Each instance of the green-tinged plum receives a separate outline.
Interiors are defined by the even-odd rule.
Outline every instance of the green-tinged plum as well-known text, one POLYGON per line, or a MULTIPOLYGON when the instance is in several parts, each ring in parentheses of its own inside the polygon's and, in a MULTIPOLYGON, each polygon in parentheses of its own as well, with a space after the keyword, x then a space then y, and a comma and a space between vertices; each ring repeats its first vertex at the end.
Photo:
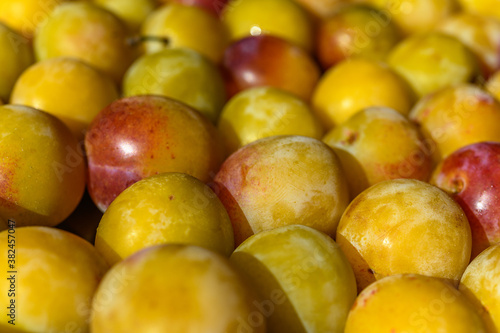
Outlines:
POLYGON ((480 254, 469 264, 462 277, 459 288, 477 307, 487 325, 490 329, 490 332, 500 332, 500 243, 489 247, 480 254))
POLYGON ((131 32, 139 31, 140 27, 149 14, 154 11, 156 4, 155 0, 91 0, 96 4, 110 11, 126 23, 131 32))
POLYGON ((148 95, 123 98, 112 103, 95 117, 85 136, 85 146, 89 165, 88 187, 91 198, 103 213, 111 202, 125 189, 141 179, 163 172, 177 172, 186 173, 205 182, 210 180, 217 171, 225 156, 224 147, 216 128, 198 112, 182 103, 165 97, 148 95))
POLYGON ((321 127, 307 103, 292 94, 273 87, 256 87, 247 89, 237 94, 224 106, 218 122, 218 128, 225 142, 229 152, 233 152, 242 146, 262 138, 277 135, 301 135, 321 139, 323 132, 321 127))
POLYGON ((455 37, 471 49, 475 54, 480 62, 482 72, 487 76, 500 69, 500 55, 498 51, 500 48, 500 21, 490 17, 477 15, 465 12, 463 12, 448 18, 438 26, 438 30, 455 37))
POLYGON ((362 4, 349 4, 341 7, 331 15, 324 19, 319 26, 317 33, 317 42, 316 53, 323 68, 326 69, 345 59, 352 57, 361 57, 373 60, 377 60, 384 61, 392 48, 400 41, 400 34, 397 27, 391 19, 386 13, 373 7, 362 4))
POLYGON ((320 69, 310 55, 299 47, 281 38, 269 35, 247 37, 234 43, 226 49, 223 62, 223 68, 226 78, 229 96, 251 87, 262 86, 272 86, 293 93, 306 101, 309 101, 320 76, 320 69))
POLYGON ((410 36, 399 43, 391 52, 388 57, 388 62, 390 66, 404 78, 405 78, 419 97, 453 85, 469 82, 479 74, 479 64, 477 58, 472 51, 456 38, 437 32, 433 32, 427 34, 410 36))
POLYGON ((92 245, 78 236, 62 230, 46 227, 15 227, 0 233, 0 245, 5 249, 2 253, 0 267, 6 276, 0 280, 0 288, 4 291, 0 296, 0 302, 4 319, 0 323, 0 332, 27 333, 65 332, 69 330, 81 332, 89 332, 89 323, 92 298, 100 281, 106 272, 108 267, 92 245), (7 320, 13 320, 14 325, 9 324, 7 320), (4 314, 14 314, 11 318, 4 314), (14 261, 8 261, 13 255, 14 261), (13 307, 13 312, 7 307, 13 307))
POLYGON ((111 266, 126 257, 146 247, 159 244, 174 243, 197 245, 229 257, 234 249, 234 240, 232 226, 228 215, 224 207, 213 191, 201 181, 189 175, 180 173, 164 173, 146 178, 135 183, 118 195, 105 212, 99 224, 95 241, 95 246, 111 266))
POLYGON ((352 201, 343 214, 337 229, 336 240, 350 262, 355 272, 359 292, 373 282, 386 276, 401 274, 420 274, 444 279, 457 285, 470 260, 471 254, 471 231, 468 220, 460 206, 442 190, 425 182, 412 179, 395 179, 378 183, 365 190, 352 201))
POLYGON ((112 267, 101 283, 93 299, 91 319, 91 329, 93 333, 103 333, 118 332, 122 333, 153 332, 185 333, 190 332, 218 333, 235 332, 262 333, 266 331, 265 317, 260 312, 253 295, 248 287, 226 258, 203 248, 190 245, 170 244, 150 247, 131 256, 112 267))
POLYGON ((126 73, 123 82, 123 95, 128 96, 145 95, 150 94, 166 96, 187 104, 203 114, 215 123, 226 100, 224 83, 220 73, 215 65, 194 50, 184 49, 166 49, 155 53, 143 55, 133 63, 126 73))
POLYGON ((327 235, 311 228, 299 225, 291 225, 259 233, 250 237, 238 247, 230 257, 230 262, 246 277, 259 299, 259 304, 268 320, 268 331, 277 333, 334 332, 343 333, 348 312, 356 297, 356 287, 354 274, 349 263, 335 242, 327 235))
POLYGON ((112 13, 89 1, 63 3, 55 9, 44 23, 37 29, 34 40, 34 51, 38 61, 61 56, 74 57, 88 63, 110 75, 119 84, 125 72, 136 56, 136 52, 128 43, 128 30, 125 24, 112 13))
POLYGON ((380 62, 360 58, 356 59, 348 59, 329 69, 321 78, 314 92, 312 103, 315 112, 325 128, 329 130, 345 121, 362 109, 374 106, 382 106, 392 108, 404 115, 408 114, 413 104, 414 96, 410 88, 403 79, 387 66, 380 62))
POLYGON ((402 178, 411 178, 425 181, 429 179, 432 169, 432 157, 424 139, 418 128, 405 117, 393 109, 380 107, 374 107, 361 110, 346 121, 333 129, 323 138, 324 142, 334 149, 340 159, 348 181, 351 198, 353 198, 370 186, 384 180, 402 178))
POLYGON ((36 225, 54 226, 63 221, 77 206, 83 195, 85 187, 85 163, 81 147, 69 129, 57 118, 49 114, 27 106, 11 105, 2 105, 0 109, 0 162, 0 216, 5 219, 14 219, 19 226, 36 225))
POLYGON ((0 62, 1 66, 0 71, 0 99, 6 102, 9 100, 11 93, 16 81, 23 71, 33 63, 34 59, 32 50, 28 40, 12 30, 2 23, 0 21, 0 62))
POLYGON ((249 36, 257 36, 265 34, 270 34, 287 40, 307 51, 313 51, 313 24, 307 12, 298 4, 293 1, 287 0, 233 0, 228 2, 222 13, 222 19, 229 31, 232 40, 236 41, 249 36))
POLYGON ((16 83, 11 98, 11 103, 30 106, 50 113, 62 120, 71 130, 76 138, 81 141, 88 126, 98 112, 120 96, 114 82, 108 75, 75 58, 60 57, 40 61, 25 70, 16 83))
POLYGON ((172 3, 163 6, 154 11, 143 23, 141 30, 142 36, 153 37, 158 37, 158 40, 146 40, 144 45, 147 53, 152 53, 160 51, 167 47, 178 48, 190 48, 200 53, 215 63, 221 63, 224 51, 229 42, 229 37, 225 27, 218 18, 197 6, 192 6, 172 3), (161 41, 166 38, 168 43, 161 41))
POLYGON ((460 148, 473 143, 484 141, 500 141, 500 103, 491 95, 477 86, 469 84, 464 84, 445 89, 425 97, 418 102, 410 113, 410 119, 419 125, 422 132, 428 139, 434 156, 434 161, 438 162, 460 148))
POLYGON ((331 148, 317 139, 299 136, 274 136, 255 141, 241 148, 226 159, 215 177, 213 187, 229 214, 235 234, 236 246, 253 234, 287 225, 298 224, 309 226, 333 236, 341 215, 348 203, 349 197, 346 180, 338 158, 331 148))
POLYGON ((357 333, 361 332, 380 333, 394 332, 417 333, 441 333, 445 332, 462 333, 487 333, 488 331, 478 312, 465 296, 452 285, 435 278, 413 274, 403 274, 384 278, 374 283, 361 292, 350 312, 347 320, 345 333, 357 333))

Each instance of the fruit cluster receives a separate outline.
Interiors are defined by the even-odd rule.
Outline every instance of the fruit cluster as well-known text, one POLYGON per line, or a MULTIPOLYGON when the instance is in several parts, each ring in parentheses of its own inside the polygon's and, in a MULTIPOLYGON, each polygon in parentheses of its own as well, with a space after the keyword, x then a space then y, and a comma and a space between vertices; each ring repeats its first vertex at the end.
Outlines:
POLYGON ((500 7, 495 0, 0 0, 0 275, 0 332, 27 333, 79 332, 110 333, 142 332, 199 333, 286 332, 491 333, 500 332, 500 7))

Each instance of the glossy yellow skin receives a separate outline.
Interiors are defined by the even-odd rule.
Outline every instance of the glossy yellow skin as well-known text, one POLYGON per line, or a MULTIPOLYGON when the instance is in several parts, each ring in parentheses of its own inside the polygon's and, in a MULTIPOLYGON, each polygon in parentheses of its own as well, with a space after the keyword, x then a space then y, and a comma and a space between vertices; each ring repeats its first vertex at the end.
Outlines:
POLYGON ((232 40, 238 40, 247 36, 268 33, 290 41, 308 51, 312 51, 313 45, 313 26, 308 14, 300 5, 289 0, 238 0, 229 2, 224 9, 222 13, 222 19, 229 31, 232 40))
POLYGON ((448 17, 455 13, 459 9, 455 0, 367 0, 370 2, 376 2, 399 27, 404 34, 409 35, 423 33, 431 31, 439 24, 448 17))
POLYGON ((496 0, 458 0, 459 3, 465 11, 482 15, 487 16, 491 16, 497 19, 500 19, 500 8, 496 0))
POLYGON ((465 12, 463 12, 448 18, 438 26, 438 30, 455 37, 471 49, 476 55, 480 61, 483 72, 488 75, 500 69, 500 56, 497 51, 500 47, 500 21, 491 17, 477 15, 465 12))
POLYGON ((268 317, 268 331, 277 333, 334 332, 343 333, 345 323, 349 310, 357 295, 354 273, 349 263, 340 249, 329 236, 306 226, 290 225, 254 235, 241 244, 231 256, 230 261, 247 279, 259 297, 259 302, 266 311, 262 313, 268 317))
POLYGON ((134 32, 139 30, 141 25, 145 20, 151 12, 153 12, 156 6, 156 0, 93 0, 94 3, 108 10, 113 13, 125 22, 128 26, 129 30, 134 32))
POLYGON ((498 332, 500 328, 500 243, 489 247, 480 254, 469 264, 462 277, 459 288, 478 308, 485 322, 489 327, 491 332, 498 332))
POLYGON ((215 178, 215 186, 216 192, 228 211, 235 230, 236 245, 253 234, 287 225, 298 224, 309 226, 333 236, 341 216, 349 200, 348 189, 344 174, 337 156, 327 145, 316 139, 300 136, 275 136, 261 139, 247 145, 234 153, 224 162, 215 178))
POLYGON ((318 121, 307 104, 301 99, 283 90, 271 87, 257 87, 247 89, 234 96, 224 107, 218 121, 218 127, 226 143, 229 152, 233 152, 242 146, 262 138, 277 135, 299 135, 321 139, 323 131, 318 121))
POLYGON ((134 49, 127 44, 128 30, 125 24, 110 12, 88 1, 69 3, 60 5, 53 11, 48 19, 37 29, 34 40, 34 48, 37 61, 63 56, 74 57, 88 63, 110 75, 117 83, 121 82, 122 76, 134 59, 136 53, 134 49))
POLYGON ((26 106, 2 105, 0 109, 0 171, 0 214, 4 219, 13 218, 18 222, 18 226, 33 225, 40 225, 53 226, 64 220, 77 206, 83 194, 85 187, 85 163, 81 149, 77 141, 66 126, 59 120, 51 115, 26 106))
MULTIPOLYGON (((108 267, 92 245, 78 236, 62 230, 46 227, 23 227, 16 228, 14 233, 9 234, 15 237, 15 261, 16 279, 15 295, 16 315, 15 326, 7 324, 7 320, 0 321, 0 330, 5 333, 9 327, 17 328, 16 332, 44 333, 49 332, 63 332, 70 328, 75 331, 88 332, 92 297, 108 267)), ((0 268, 5 272, 12 270, 8 266, 8 239, 14 239, 8 236, 8 231, 4 230, 0 235, 0 244, 4 250, 1 256, 0 268)), ((0 281, 0 287, 4 292, 0 294, 0 303, 5 310, 12 298, 6 292, 10 289, 10 281, 3 277, 0 281)), ((3 310, 4 316, 7 311, 3 310)))
POLYGON ((388 62, 391 67, 403 77, 404 77, 418 95, 420 97, 446 87, 470 81, 475 76, 479 73, 479 65, 476 56, 461 42, 456 38, 437 32, 433 33, 411 36, 399 43, 391 52, 388 57, 388 62))
POLYGON ((346 60, 331 68, 323 75, 318 84, 313 95, 312 104, 317 115, 326 129, 329 130, 336 125, 341 124, 357 112, 365 108, 373 106, 383 106, 392 108, 404 115, 408 114, 413 103, 413 93, 404 80, 385 65, 379 62, 362 59, 346 60))
POLYGON ((214 333, 223 332, 238 332, 261 333, 265 332, 265 321, 257 322, 248 319, 261 317, 253 304, 254 300, 247 286, 225 258, 211 251, 195 246, 171 244, 151 247, 132 256, 112 267, 101 283, 93 300, 93 311, 91 317, 91 328, 93 333, 119 332, 124 333, 149 332, 166 332, 175 333, 198 332, 214 333))
MULTIPOLYGON (((2 64, 0 70, 0 99, 6 102, 8 101, 12 90, 16 81, 23 71, 34 62, 33 52, 29 44, 29 41, 0 22, 0 64, 2 64)), ((1 2, 0 7, 5 3, 1 2)))
POLYGON ((422 132, 428 138, 436 163, 456 150, 469 144, 484 141, 500 141, 500 102, 494 99, 490 94, 476 86, 468 84, 463 84, 455 87, 448 88, 422 99, 411 111, 410 118, 419 125, 422 132))
POLYGON ((351 198, 353 198, 370 186, 384 180, 402 178, 411 178, 428 181, 432 170, 432 157, 419 130, 404 116, 392 109, 379 107, 374 107, 359 111, 349 119, 326 134, 323 141, 335 150, 340 159, 348 181, 351 198))
POLYGON ((500 100, 500 70, 496 72, 488 79, 486 83, 485 88, 488 92, 492 94, 499 102, 500 100))
POLYGON ((173 3, 162 6, 156 10, 144 21, 141 30, 142 36, 151 36, 167 38, 169 41, 168 45, 158 41, 145 41, 145 49, 147 53, 152 53, 157 52, 167 47, 178 48, 189 48, 194 50, 205 56, 215 63, 220 63, 222 59, 224 51, 228 44, 229 40, 229 36, 223 23, 216 17, 207 11, 201 8, 173 3))
POLYGON ((391 275, 411 273, 442 278, 457 284, 470 259, 472 242, 470 226, 466 217, 459 205, 443 191, 427 183, 411 179, 396 179, 378 183, 359 194, 349 205, 341 219, 337 230, 336 241, 349 259, 356 275, 358 290, 361 290, 377 279, 391 275))
POLYGON ((357 333, 361 332, 380 333, 394 332, 417 333, 423 332, 430 333, 487 333, 486 328, 479 315, 472 305, 462 293, 455 289, 452 285, 435 278, 418 275, 409 274, 387 277, 378 281, 366 288, 358 297, 348 317, 345 333, 357 333))
POLYGON ((224 83, 220 73, 213 63, 195 51, 187 49, 167 49, 154 53, 144 55, 135 61, 128 70, 123 81, 123 95, 132 96, 149 94, 162 95, 175 99, 192 107, 204 115, 214 123, 217 119, 226 99, 224 83))
POLYGON ((180 173, 164 173, 146 178, 132 185, 118 195, 105 212, 99 224, 95 244, 97 249, 103 256, 109 264, 114 264, 124 258, 148 246, 169 243, 181 243, 201 246, 227 256, 231 254, 234 249, 234 242, 232 226, 224 207, 213 191, 201 181, 189 175, 180 173))
POLYGON ((60 4, 72 0, 4 0, 0 2, 0 21, 3 22, 27 38, 31 39, 37 27, 47 19, 54 9, 54 8, 60 4))
POLYGON ((17 81, 11 97, 11 103, 30 106, 50 113, 62 120, 70 129, 79 141, 83 140, 85 130, 98 112, 120 96, 113 80, 104 73, 79 60, 72 58, 61 57, 41 61, 28 68, 17 81))

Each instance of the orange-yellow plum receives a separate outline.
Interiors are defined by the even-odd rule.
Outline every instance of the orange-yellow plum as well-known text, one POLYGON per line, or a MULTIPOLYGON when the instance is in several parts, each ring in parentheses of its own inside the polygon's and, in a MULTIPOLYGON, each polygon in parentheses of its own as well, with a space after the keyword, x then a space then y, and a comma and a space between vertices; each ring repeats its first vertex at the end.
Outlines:
POLYGON ((376 280, 386 276, 409 273, 437 277, 451 282, 457 285, 470 260, 471 254, 471 231, 468 220, 460 206, 442 190, 425 182, 412 179, 397 179, 380 182, 370 187, 361 193, 352 201, 345 211, 338 226, 336 237, 337 242, 348 258, 356 275, 358 290, 362 290, 376 280))
POLYGON ((191 245, 169 244, 150 247, 131 256, 112 267, 105 276, 93 299, 91 318, 91 329, 93 333, 103 333, 118 332, 122 333, 155 332, 184 333, 189 332, 237 332, 260 333, 266 332, 265 319, 258 309, 255 299, 247 285, 224 257, 206 249, 191 245))
POLYGON ((234 240, 232 226, 225 208, 212 190, 200 180, 186 174, 178 173, 162 173, 138 181, 118 195, 105 212, 99 224, 95 242, 95 246, 109 264, 113 264, 130 255, 146 247, 158 244, 171 243, 183 243, 201 246, 227 256, 231 254, 234 249, 234 240))
POLYGON ((331 148, 317 139, 300 136, 274 136, 255 141, 241 148, 226 159, 215 177, 213 187, 229 214, 235 234, 235 241, 237 245, 253 234, 291 224, 300 224, 312 227, 333 236, 342 213, 347 205, 349 198, 346 180, 338 158, 331 148))

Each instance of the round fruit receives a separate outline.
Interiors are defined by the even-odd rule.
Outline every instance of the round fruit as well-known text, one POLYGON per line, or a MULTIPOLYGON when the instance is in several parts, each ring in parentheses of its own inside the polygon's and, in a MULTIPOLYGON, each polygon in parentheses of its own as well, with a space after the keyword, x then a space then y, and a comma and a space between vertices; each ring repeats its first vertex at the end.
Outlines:
POLYGON ((34 42, 35 56, 40 60, 62 56, 73 57, 82 60, 107 73, 119 84, 126 70, 132 62, 135 56, 135 51, 127 44, 128 30, 124 23, 108 11, 90 2, 70 2, 58 6, 44 23, 36 31, 34 42))
POLYGON ((196 246, 170 244, 154 246, 139 252, 112 267, 101 283, 93 299, 91 319, 91 330, 95 333, 119 332, 124 333, 147 332, 166 332, 175 333, 198 332, 241 332, 258 333, 265 332, 265 319, 255 306, 255 301, 247 287, 225 258, 210 251, 196 246))
POLYGON ((224 51, 228 43, 228 34, 224 26, 217 17, 198 7, 173 3, 163 6, 152 13, 143 23, 141 30, 142 36, 165 38, 169 40, 167 45, 161 41, 145 41, 145 49, 147 53, 153 53, 162 50, 166 47, 179 48, 190 48, 200 53, 215 63, 220 63, 222 59, 224 51))
POLYGON ((226 100, 224 83, 221 75, 213 63, 195 51, 187 49, 167 49, 154 53, 144 55, 135 61, 127 71, 123 81, 123 92, 125 96, 148 95, 146 94, 160 95, 172 98, 191 106, 214 122, 215 122, 226 100))
POLYGON ((410 122, 407 118, 393 109, 380 107, 372 107, 358 112, 346 121, 333 129, 323 138, 324 142, 334 149, 340 159, 348 181, 351 197, 353 198, 370 186, 384 180, 402 178, 412 178, 427 181, 432 171, 432 157, 423 137, 415 125, 410 122))
POLYGON ((77 59, 61 57, 49 59, 38 62, 27 69, 17 81, 12 94, 11 103, 30 106, 45 111, 54 115, 64 122, 71 130, 78 140, 83 140, 84 134, 88 126, 97 113, 113 101, 119 97, 118 92, 114 82, 107 75, 77 59))
POLYGON ((215 178, 214 188, 229 214, 235 233, 235 240, 237 245, 253 234, 291 224, 300 224, 312 227, 333 236, 340 218, 348 202, 348 191, 343 171, 336 155, 327 145, 316 139, 298 136, 274 136, 255 141, 243 147, 234 153, 224 162, 215 178))
POLYGON ((234 246, 233 232, 229 218, 221 202, 209 187, 197 179, 186 174, 176 173, 163 173, 138 181, 118 195, 105 212, 99 224, 95 242, 96 248, 111 265, 147 246, 166 243, 183 243, 201 246, 228 256, 233 252, 234 246))
POLYGON ((442 278, 457 284, 469 262, 471 254, 471 231, 467 218, 458 204, 443 191, 436 187, 421 181, 410 179, 396 179, 378 183, 359 194, 349 205, 342 216, 337 230, 336 241, 349 259, 356 275, 358 290, 361 290, 377 279, 392 275, 411 273, 442 278))
POLYGON ((85 145, 89 166, 88 189, 93 200, 101 211, 105 211, 113 199, 129 186, 141 179, 163 172, 177 172, 186 173, 206 182, 211 179, 224 159, 224 149, 216 129, 206 118, 187 106, 174 100, 159 96, 136 96, 117 100, 101 111, 91 124, 85 138, 85 145))
POLYGON ((325 128, 329 130, 335 125, 340 124, 362 109, 373 106, 383 106, 392 108, 404 115, 408 114, 413 102, 413 93, 403 79, 382 63, 358 58, 359 59, 346 60, 331 68, 322 76, 314 92, 312 103, 315 111, 325 128))
POLYGON ((451 285, 435 278, 418 275, 409 274, 387 277, 374 283, 361 292, 348 316, 345 333, 369 332, 374 333, 396 332, 415 333, 423 332, 432 333, 452 332, 457 333, 487 333, 486 328, 478 313, 464 295, 451 285))
POLYGON ((218 122, 218 127, 225 141, 229 151, 233 152, 242 146, 262 138, 277 135, 301 135, 321 139, 323 131, 308 105, 298 97, 279 89, 271 87, 257 87, 244 90, 235 96, 224 106, 218 122))
POLYGON ((0 178, 0 215, 4 219, 14 219, 19 226, 34 225, 54 226, 63 221, 76 208, 82 197, 85 189, 85 162, 81 148, 69 129, 57 118, 49 114, 27 106, 11 105, 2 105, 0 109, 0 178))
POLYGON ((417 35, 408 37, 398 44, 391 52, 388 58, 389 65, 403 77, 420 97, 446 87, 470 81, 478 74, 478 62, 476 56, 461 42, 456 38, 440 33, 434 32, 429 34, 417 35))
MULTIPOLYGON (((9 100, 11 92, 17 79, 27 67, 33 63, 33 53, 29 44, 29 41, 12 30, 0 22, 0 62, 1 66, 0 73, 0 97, 5 103, 9 100)), ((0 7, 7 1, 0 1, 0 7)))
POLYGON ((231 256, 230 261, 250 282, 259 298, 259 304, 268 320, 268 330, 274 332, 343 332, 348 312, 356 297, 355 277, 351 267, 341 250, 329 236, 306 226, 291 225, 262 232, 249 238, 239 246, 231 256))
POLYGON ((488 79, 486 83, 485 88, 488 92, 492 94, 499 102, 500 100, 500 70, 496 72, 488 79))
POLYGON ((287 40, 303 48, 308 51, 312 51, 313 31, 312 23, 309 18, 308 13, 299 5, 289 0, 239 0, 230 2, 225 8, 222 13, 222 18, 230 33, 232 40, 238 40, 248 36, 257 36, 263 34, 270 34, 287 40))
POLYGON ((114 14, 126 23, 130 31, 138 31, 143 22, 148 16, 155 8, 156 2, 155 0, 93 0, 93 2, 102 7, 108 10, 114 14))
POLYGON ((0 244, 4 249, 0 266, 5 275, 0 282, 0 288, 4 291, 0 296, 0 303, 5 307, 3 311, 5 317, 0 323, 0 331, 10 333, 12 328, 17 328, 12 332, 65 332, 69 330, 75 331, 88 332, 91 306, 91 300, 98 285, 108 268, 104 261, 90 243, 75 235, 59 229, 46 227, 15 227, 0 233, 0 244), (11 311, 6 307, 12 304, 14 299, 14 318, 5 315, 11 311), (8 266, 8 254, 14 254, 14 267, 8 266), (8 251, 8 245, 14 245, 13 251, 8 251), (15 326, 6 322, 13 319, 15 326))
POLYGON ((465 11, 482 15, 487 16, 491 16, 500 21, 500 8, 496 0, 458 0, 459 3, 465 11))

